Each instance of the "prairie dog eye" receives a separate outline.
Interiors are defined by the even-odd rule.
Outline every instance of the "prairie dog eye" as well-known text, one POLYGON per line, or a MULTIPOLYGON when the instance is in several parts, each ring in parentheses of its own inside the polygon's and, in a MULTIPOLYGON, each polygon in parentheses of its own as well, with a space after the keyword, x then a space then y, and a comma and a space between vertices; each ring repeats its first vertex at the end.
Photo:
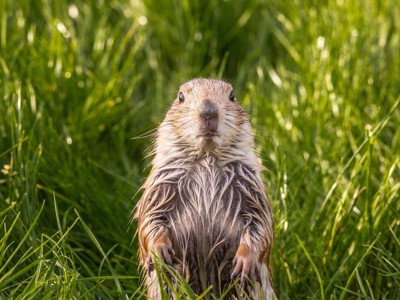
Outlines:
POLYGON ((183 103, 185 99, 185 97, 183 93, 181 92, 179 92, 178 97, 180 103, 183 103))
POLYGON ((232 90, 229 95, 229 100, 233 102, 234 100, 235 102, 235 95, 233 90, 232 90))

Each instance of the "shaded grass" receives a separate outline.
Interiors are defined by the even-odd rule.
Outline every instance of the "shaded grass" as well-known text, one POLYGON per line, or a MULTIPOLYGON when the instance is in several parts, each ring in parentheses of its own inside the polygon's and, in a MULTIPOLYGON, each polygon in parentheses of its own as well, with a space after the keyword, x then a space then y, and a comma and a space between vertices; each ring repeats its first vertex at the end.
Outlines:
MULTIPOLYGON (((7 1, 0 2, 0 299, 142 298, 137 261, 137 241, 132 241, 136 224, 129 225, 131 211, 136 199, 131 200, 147 174, 149 138, 137 138, 157 126, 171 102, 180 83, 188 78, 201 76, 227 78, 233 82, 239 99, 250 114, 264 163, 270 171, 264 173, 275 214, 274 282, 280 299, 400 299, 399 175, 400 153, 399 139, 400 41, 399 7, 395 1, 336 2, 264 1, 216 2, 188 1, 75 1, 7 1)), ((183 290, 175 292, 189 298, 196 298, 183 283, 183 290)))

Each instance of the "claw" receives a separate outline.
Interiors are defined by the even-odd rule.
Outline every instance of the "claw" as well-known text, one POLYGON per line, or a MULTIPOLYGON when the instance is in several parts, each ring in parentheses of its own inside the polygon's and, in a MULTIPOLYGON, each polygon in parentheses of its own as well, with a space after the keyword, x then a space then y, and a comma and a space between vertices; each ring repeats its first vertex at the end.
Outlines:
POLYGON ((233 270, 231 275, 231 279, 233 279, 235 278, 241 273, 243 261, 235 257, 232 264, 233 270))
POLYGON ((161 251, 162 253, 162 257, 164 261, 166 264, 171 266, 172 264, 172 258, 175 254, 174 250, 171 247, 167 246, 166 247, 162 247, 161 251))

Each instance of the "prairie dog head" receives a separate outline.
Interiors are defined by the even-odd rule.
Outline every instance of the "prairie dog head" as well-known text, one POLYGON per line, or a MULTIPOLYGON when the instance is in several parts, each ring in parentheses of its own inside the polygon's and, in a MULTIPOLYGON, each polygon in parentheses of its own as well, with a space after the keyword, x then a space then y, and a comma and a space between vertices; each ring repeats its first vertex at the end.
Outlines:
POLYGON ((181 85, 172 106, 168 112, 165 119, 159 128, 156 150, 156 155, 164 155, 173 154, 173 151, 177 151, 182 155, 193 155, 197 156, 211 153, 220 156, 246 156, 246 152, 253 152, 253 133, 246 113, 236 99, 232 85, 224 81, 212 79, 205 79, 201 78, 188 81, 181 85))

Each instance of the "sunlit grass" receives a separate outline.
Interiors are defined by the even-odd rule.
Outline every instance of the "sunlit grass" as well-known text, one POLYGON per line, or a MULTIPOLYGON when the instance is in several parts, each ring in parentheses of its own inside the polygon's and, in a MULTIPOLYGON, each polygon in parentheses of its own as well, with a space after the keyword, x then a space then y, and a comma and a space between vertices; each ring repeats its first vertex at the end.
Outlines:
MULTIPOLYGON (((138 138, 156 127, 162 119, 182 81, 198 76, 226 78, 234 84, 238 98, 250 115, 264 163, 269 171, 264 173, 275 214, 275 243, 272 263, 277 294, 283 299, 400 299, 400 198, 400 97, 400 9, 396 1, 329 1, 325 3, 294 1, 152 1, 50 1, 4 0, 0 5, 0 299, 144 299, 137 259, 137 241, 133 239, 136 224, 130 225, 131 211, 137 198, 132 200, 147 174, 149 138, 138 138)), ((183 281, 175 293, 189 299, 196 297, 183 281)))

